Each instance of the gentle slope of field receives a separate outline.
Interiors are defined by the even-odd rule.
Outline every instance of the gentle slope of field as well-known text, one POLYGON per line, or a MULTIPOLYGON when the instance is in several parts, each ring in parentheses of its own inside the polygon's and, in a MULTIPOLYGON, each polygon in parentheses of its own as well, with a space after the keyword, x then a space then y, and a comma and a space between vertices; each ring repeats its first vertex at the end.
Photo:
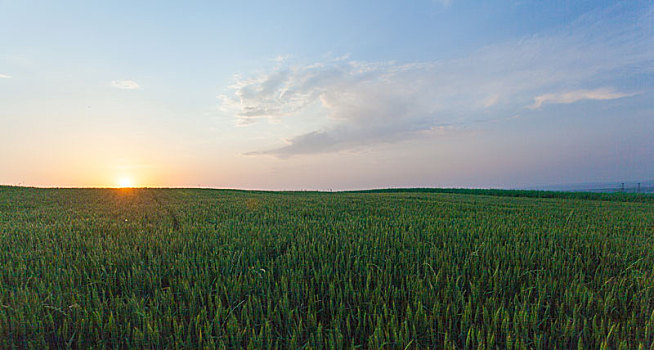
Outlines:
POLYGON ((649 196, 567 194, 550 198, 527 192, 441 191, 414 190, 359 193, 293 193, 174 189, 41 189, 0 187, 0 348, 182 348, 430 348, 621 348, 625 349, 650 348, 654 342, 654 201, 649 196))

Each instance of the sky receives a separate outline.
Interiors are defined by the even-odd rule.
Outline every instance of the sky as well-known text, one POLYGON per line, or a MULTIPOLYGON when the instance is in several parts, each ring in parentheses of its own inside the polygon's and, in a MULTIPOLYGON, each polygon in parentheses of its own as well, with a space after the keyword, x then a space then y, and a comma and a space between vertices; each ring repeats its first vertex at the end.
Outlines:
POLYGON ((64 1, 0 0, 0 184, 53 187, 198 187, 293 190, 334 190, 397 187, 483 187, 516 188, 573 183, 654 180, 654 1, 478 1, 456 0, 372 1, 64 1))

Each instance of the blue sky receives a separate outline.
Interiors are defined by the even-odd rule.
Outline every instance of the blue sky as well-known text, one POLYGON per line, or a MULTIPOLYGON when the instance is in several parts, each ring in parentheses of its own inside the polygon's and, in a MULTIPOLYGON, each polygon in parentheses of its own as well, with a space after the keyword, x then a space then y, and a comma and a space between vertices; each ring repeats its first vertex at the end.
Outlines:
POLYGON ((648 180, 654 178, 654 6, 651 1, 468 1, 190 2, 0 1, 0 165, 0 183, 48 186, 112 186, 124 177, 141 186, 189 186, 276 189, 339 189, 404 186, 516 187, 579 182, 648 180))

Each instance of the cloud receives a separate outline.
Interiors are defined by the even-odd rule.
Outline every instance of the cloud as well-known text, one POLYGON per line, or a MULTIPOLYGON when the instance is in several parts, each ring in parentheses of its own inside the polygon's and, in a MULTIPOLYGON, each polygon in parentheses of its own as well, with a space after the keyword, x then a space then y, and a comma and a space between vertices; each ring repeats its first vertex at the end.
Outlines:
POLYGON ((538 109, 544 104, 550 103, 557 104, 568 104, 583 100, 611 100, 635 95, 632 93, 627 93, 615 92, 613 89, 603 88, 591 90, 578 90, 559 93, 553 93, 545 94, 535 97, 533 105, 529 107, 533 109, 538 109))
POLYGON ((501 96, 498 94, 494 94, 490 95, 482 101, 482 105, 487 108, 491 107, 497 104, 498 103, 501 96))
POLYGON ((113 80, 111 84, 113 87, 121 89, 126 89, 130 90, 135 89, 139 89, 140 87, 138 83, 132 80, 113 80))
POLYGON ((434 0, 434 2, 436 2, 440 4, 444 7, 447 8, 451 6, 453 1, 454 0, 434 0))
POLYGON ((504 116, 522 114, 531 107, 537 108, 546 103, 569 103, 581 100, 603 100, 630 96, 630 92, 618 92, 604 87, 620 79, 654 73, 654 37, 651 33, 652 10, 634 20, 634 15, 618 8, 584 16, 571 25, 557 31, 484 47, 460 59, 408 63, 386 62, 364 62, 347 59, 300 65, 282 64, 268 71, 246 77, 236 76, 229 94, 219 96, 221 110, 235 116, 239 125, 248 125, 267 120, 287 120, 291 123, 294 118, 317 118, 328 116, 328 121, 320 128, 286 138, 286 144, 266 150, 255 151, 249 154, 267 154, 285 157, 301 154, 332 152, 432 135, 432 130, 449 131, 489 121, 511 122, 504 116))
POLYGON ((0 74, 0 79, 8 79, 12 78, 11 76, 3 74, 0 74))

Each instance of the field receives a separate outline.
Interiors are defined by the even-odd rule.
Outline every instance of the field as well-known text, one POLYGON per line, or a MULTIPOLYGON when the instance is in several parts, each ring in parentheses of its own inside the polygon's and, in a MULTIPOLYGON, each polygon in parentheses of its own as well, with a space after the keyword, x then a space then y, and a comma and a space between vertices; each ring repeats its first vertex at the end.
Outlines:
POLYGON ((511 191, 437 190, 379 191, 352 193, 268 192, 186 189, 44 189, 0 187, 0 348, 365 348, 449 348, 566 349, 570 348, 651 349, 654 343, 654 197, 643 195, 566 194, 511 191))

